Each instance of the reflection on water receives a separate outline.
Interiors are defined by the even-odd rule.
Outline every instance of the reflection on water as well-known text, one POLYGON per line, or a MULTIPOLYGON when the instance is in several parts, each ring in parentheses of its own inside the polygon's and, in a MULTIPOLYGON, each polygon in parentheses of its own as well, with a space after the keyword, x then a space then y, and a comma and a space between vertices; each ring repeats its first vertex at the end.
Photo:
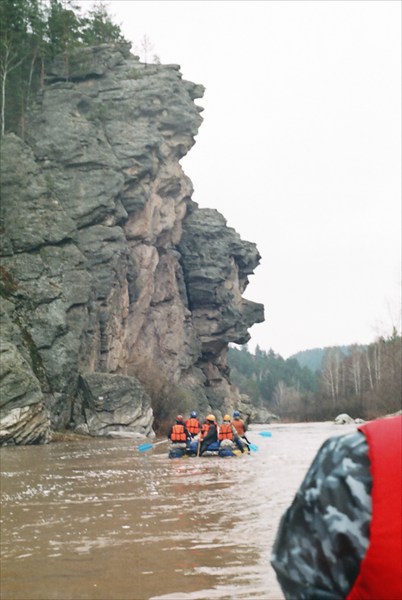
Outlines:
POLYGON ((1 600, 205 600, 210 599, 279 600, 283 597, 268 560, 280 517, 289 504, 319 446, 330 435, 345 433, 356 426, 336 426, 329 423, 310 424, 255 426, 249 434, 250 441, 258 445, 258 452, 239 458, 193 458, 168 460, 164 444, 147 453, 139 454, 131 440, 83 440, 36 447, 1 448, 1 546, 2 550, 1 583, 1 600), (272 438, 259 437, 258 430, 272 430, 272 438))

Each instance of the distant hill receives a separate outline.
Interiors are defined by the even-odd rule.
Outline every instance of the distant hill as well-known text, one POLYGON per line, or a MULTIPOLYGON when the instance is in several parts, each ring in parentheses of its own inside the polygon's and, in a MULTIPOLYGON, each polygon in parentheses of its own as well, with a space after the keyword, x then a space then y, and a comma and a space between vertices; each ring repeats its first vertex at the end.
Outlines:
MULTIPOLYGON (((288 358, 296 359, 300 366, 309 368, 311 371, 316 372, 321 369, 323 359, 326 351, 330 349, 328 346, 324 348, 318 348, 310 349, 298 352, 294 354, 288 358)), ((345 356, 349 354, 351 346, 335 346, 345 356)), ((365 346, 358 346, 362 348, 365 348, 365 346)))
POLYGON ((320 370, 322 362, 324 355, 324 348, 316 348, 297 352, 288 358, 297 360, 300 366, 309 368, 313 372, 320 370))

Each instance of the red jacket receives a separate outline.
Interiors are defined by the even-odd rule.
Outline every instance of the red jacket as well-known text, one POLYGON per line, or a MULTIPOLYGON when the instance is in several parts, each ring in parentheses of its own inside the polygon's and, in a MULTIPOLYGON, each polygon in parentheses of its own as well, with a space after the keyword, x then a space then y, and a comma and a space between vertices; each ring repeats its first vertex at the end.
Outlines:
POLYGON ((372 492, 372 515, 369 544, 366 554, 362 561, 359 574, 346 600, 401 600, 402 595, 402 442, 402 417, 375 420, 358 428, 366 437, 369 449, 369 458, 373 483, 372 492))

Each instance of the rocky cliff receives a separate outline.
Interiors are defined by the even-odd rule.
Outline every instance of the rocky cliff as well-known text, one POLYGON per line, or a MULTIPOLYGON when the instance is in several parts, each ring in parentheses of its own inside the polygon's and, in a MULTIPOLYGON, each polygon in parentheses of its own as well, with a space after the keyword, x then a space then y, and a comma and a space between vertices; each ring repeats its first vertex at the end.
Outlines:
POLYGON ((242 401, 229 381, 226 357, 228 342, 245 343, 249 338, 248 327, 263 320, 263 306, 243 299, 242 294, 260 258, 255 244, 243 241, 216 210, 201 209, 191 200, 192 186, 179 161, 191 148, 201 122, 201 109, 193 100, 203 97, 203 87, 183 80, 177 65, 146 65, 110 46, 87 49, 70 58, 67 74, 64 61, 56 61, 27 121, 25 140, 9 133, 2 142, 1 266, 0 271, 1 303, 0 444, 40 443, 50 440, 51 431, 69 427, 92 435, 129 434, 152 435, 155 414, 163 413, 163 402, 178 408, 223 413, 242 401))

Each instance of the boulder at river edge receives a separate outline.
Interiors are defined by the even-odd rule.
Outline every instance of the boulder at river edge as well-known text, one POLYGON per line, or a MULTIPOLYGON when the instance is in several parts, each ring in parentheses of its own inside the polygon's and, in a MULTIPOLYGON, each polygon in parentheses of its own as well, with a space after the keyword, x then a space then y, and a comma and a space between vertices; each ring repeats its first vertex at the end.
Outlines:
POLYGON ((252 324, 264 321, 264 306, 241 298, 260 257, 255 244, 243 241, 216 210, 200 208, 192 200, 192 183, 183 171, 179 161, 191 148, 202 121, 202 108, 194 102, 204 94, 203 86, 183 80, 178 65, 143 65, 136 57, 110 45, 81 49, 72 59, 67 77, 64 61, 56 60, 27 118, 25 140, 9 133, 3 138, 1 162, 1 246, 0 287, 1 299, 0 444, 28 444, 49 442, 52 431, 68 428, 97 436, 117 434, 152 436, 153 415, 150 390, 166 381, 189 399, 189 406, 220 415, 241 404, 247 412, 247 400, 231 385, 226 360, 228 343, 246 344, 252 324))

